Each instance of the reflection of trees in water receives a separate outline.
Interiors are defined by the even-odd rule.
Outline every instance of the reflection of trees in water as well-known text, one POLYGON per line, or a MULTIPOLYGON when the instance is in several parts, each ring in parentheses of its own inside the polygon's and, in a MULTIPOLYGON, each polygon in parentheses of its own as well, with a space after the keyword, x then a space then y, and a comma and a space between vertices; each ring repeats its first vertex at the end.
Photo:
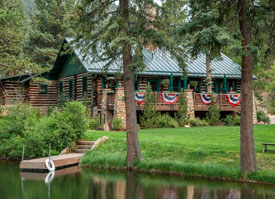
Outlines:
POLYGON ((144 176, 129 172, 124 175, 107 177, 106 175, 94 177, 89 181, 89 192, 88 199, 159 199, 232 199, 265 199, 274 198, 274 194, 272 190, 270 192, 266 192, 264 188, 260 190, 257 185, 243 184, 218 184, 209 182, 209 184, 205 182, 201 184, 196 181, 196 183, 192 185, 192 181, 183 181, 183 183, 173 183, 173 181, 161 181, 158 179, 151 176, 148 178, 141 178, 144 176))
POLYGON ((141 184, 138 176, 136 175, 132 172, 127 172, 126 177, 126 188, 125 199, 143 199, 143 195, 141 193, 141 184))
POLYGON ((251 188, 252 187, 249 187, 247 183, 246 183, 242 185, 241 194, 241 198, 244 199, 256 199, 257 197, 257 192, 256 190, 251 188))
MULTIPOLYGON (((199 188, 194 187, 193 197, 187 197, 187 199, 192 199, 190 198, 199 199, 241 199, 241 194, 240 190, 235 190, 230 188, 228 189, 208 189, 207 187, 199 188)), ((249 199, 248 197, 247 199, 249 199)))

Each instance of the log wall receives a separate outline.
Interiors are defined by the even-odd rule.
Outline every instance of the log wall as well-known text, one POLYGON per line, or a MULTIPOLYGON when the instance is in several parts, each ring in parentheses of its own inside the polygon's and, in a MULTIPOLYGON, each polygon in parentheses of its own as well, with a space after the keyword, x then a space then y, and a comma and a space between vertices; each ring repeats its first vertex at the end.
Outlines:
POLYGON ((10 105, 27 102, 28 98, 28 90, 27 92, 28 85, 27 83, 23 84, 18 81, 14 80, 6 80, 1 82, 0 91, 1 96, 0 99, 0 103, 3 105, 10 105))
MULTIPOLYGON (((90 107, 91 105, 91 97, 93 96, 94 107, 96 104, 97 92, 98 84, 97 86, 98 80, 98 79, 102 80, 100 78, 96 78, 94 81, 93 79, 94 77, 94 75, 86 73, 82 73, 80 74, 63 78, 59 80, 58 81, 58 94, 60 97, 60 83, 62 80, 63 84, 63 94, 67 100, 68 98, 69 100, 69 83, 70 79, 73 79, 73 100, 83 102, 83 76, 87 76, 87 99, 86 97, 87 103, 90 107), (93 89, 93 94, 91 94, 92 80, 93 80, 93 89)), ((101 82, 100 83, 99 87, 100 85, 101 87, 101 82)))
POLYGON ((50 81, 53 82, 49 85, 48 86, 48 92, 46 93, 39 93, 39 84, 35 83, 31 81, 30 84, 28 91, 29 95, 29 103, 33 106, 37 107, 41 107, 56 106, 57 104, 58 93, 57 88, 57 81, 50 81))

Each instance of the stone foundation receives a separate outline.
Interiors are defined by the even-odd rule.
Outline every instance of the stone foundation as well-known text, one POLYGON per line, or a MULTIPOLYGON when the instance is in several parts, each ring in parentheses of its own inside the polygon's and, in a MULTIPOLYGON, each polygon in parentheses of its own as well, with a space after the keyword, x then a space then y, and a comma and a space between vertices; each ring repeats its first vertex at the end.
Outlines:
POLYGON ((124 131, 126 128, 126 107, 125 103, 124 88, 122 87, 118 87, 116 90, 114 106, 114 118, 118 118, 122 119, 123 124, 122 127, 124 131))
POLYGON ((191 89, 185 89, 184 92, 187 102, 187 111, 190 117, 191 118, 195 118, 194 103, 193 94, 193 90, 191 89))

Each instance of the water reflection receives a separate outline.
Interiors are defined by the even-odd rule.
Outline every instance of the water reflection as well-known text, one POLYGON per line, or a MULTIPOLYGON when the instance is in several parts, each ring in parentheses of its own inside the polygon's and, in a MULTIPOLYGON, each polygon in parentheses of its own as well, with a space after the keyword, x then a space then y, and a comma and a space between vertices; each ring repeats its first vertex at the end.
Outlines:
POLYGON ((118 172, 96 171, 74 167, 58 170, 54 173, 49 174, 25 172, 20 172, 17 163, 3 162, 0 161, 0 199, 40 198, 61 199, 140 199, 275 199, 275 187, 251 184, 233 183, 218 181, 213 181, 191 178, 187 178, 171 176, 138 174, 131 172, 118 172))
POLYGON ((92 175, 92 193, 89 198, 98 199, 270 199, 275 198, 275 192, 274 187, 268 187, 256 185, 233 183, 199 180, 184 179, 177 177, 171 177, 140 175, 135 174, 130 172, 125 174, 105 172, 94 172, 92 175))

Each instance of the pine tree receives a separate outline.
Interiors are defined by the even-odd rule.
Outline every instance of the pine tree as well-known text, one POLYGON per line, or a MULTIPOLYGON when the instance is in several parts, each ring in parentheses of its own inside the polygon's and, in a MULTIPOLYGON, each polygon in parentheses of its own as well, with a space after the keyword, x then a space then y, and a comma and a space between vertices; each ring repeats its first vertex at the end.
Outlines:
POLYGON ((206 65, 206 78, 207 92, 212 93, 211 62, 214 59, 220 59, 221 57, 220 51, 222 47, 224 47, 233 43, 233 40, 231 36, 227 27, 223 25, 226 12, 226 8, 224 5, 223 1, 213 0, 214 1, 196 0, 189 0, 189 14, 190 20, 186 23, 177 29, 177 34, 183 36, 182 38, 183 46, 189 50, 191 56, 194 58, 203 54, 207 55, 205 61, 206 65))
POLYGON ((164 49, 169 50, 172 55, 177 59, 180 65, 184 68, 184 63, 183 58, 186 56, 183 50, 175 45, 173 39, 171 39, 171 28, 161 11, 169 12, 169 9, 164 10, 151 0, 118 0, 118 5, 114 5, 112 0, 107 0, 103 1, 99 0, 90 1, 86 0, 80 0, 76 2, 75 17, 75 29, 78 33, 74 43, 81 48, 81 51, 92 58, 92 62, 97 61, 106 61, 105 70, 113 63, 118 63, 121 67, 123 73, 125 94, 126 113, 127 159, 127 164, 130 168, 135 161, 141 159, 141 155, 137 131, 136 104, 134 97, 134 84, 135 74, 145 68, 143 53, 145 47, 149 48, 153 51, 157 49, 164 49))
POLYGON ((52 67, 62 44, 65 36, 72 36, 73 32, 70 27, 69 18, 73 6, 74 0, 35 0, 35 8, 33 12, 30 17, 30 27, 27 40, 24 45, 24 51, 27 56, 35 63, 40 65, 43 67, 48 68, 52 67))
POLYGON ((187 123, 189 119, 190 115, 189 117, 188 113, 187 100, 184 92, 182 88, 181 91, 181 93, 178 104, 178 109, 175 115, 178 123, 180 125, 178 126, 184 127, 187 123))
POLYGON ((29 59, 25 58, 22 52, 22 42, 24 38, 27 29, 26 24, 26 19, 24 11, 24 7, 22 1, 18 0, 10 1, 0 0, 0 33, 1 37, 0 42, 0 76, 13 75, 20 73, 26 73, 26 71, 30 73, 36 71, 40 68, 32 63, 31 63, 29 59))
MULTIPOLYGON (((194 10, 194 15, 200 15, 205 12, 205 20, 211 19, 212 13, 219 17, 215 27, 221 30, 227 30, 225 35, 230 34, 228 38, 234 37, 236 41, 235 45, 239 57, 241 57, 241 67, 242 71, 241 86, 242 84, 241 91, 242 100, 241 109, 241 128, 240 132, 241 136, 241 169, 246 176, 249 172, 257 171, 257 168, 254 142, 253 123, 253 98, 252 89, 253 67, 253 55, 259 53, 262 46, 268 46, 266 51, 261 51, 264 56, 270 58, 267 60, 274 60, 274 47, 272 47, 274 36, 274 3, 270 0, 262 0, 258 1, 246 0, 231 1, 221 0, 208 0, 206 1, 194 1, 195 5, 194 10), (211 9, 206 12, 205 10, 209 5, 211 9)), ((210 38, 208 39, 207 35, 202 34, 200 38, 205 38, 206 43, 194 42, 191 48, 197 50, 204 49, 208 49, 209 45, 215 49, 214 54, 219 53, 224 46, 219 42, 210 38)), ((197 25, 197 22, 191 18, 190 23, 192 26, 192 22, 197 25)), ((198 30, 194 34, 198 34, 202 31, 198 30)), ((203 23, 201 23, 201 28, 203 31, 203 23)))
POLYGON ((153 128, 155 124, 154 118, 156 118, 158 114, 157 110, 156 112, 155 100, 155 96, 153 92, 152 91, 150 83, 148 83, 146 89, 146 93, 144 97, 145 98, 144 107, 143 113, 140 120, 141 124, 142 127, 151 128, 153 128))

